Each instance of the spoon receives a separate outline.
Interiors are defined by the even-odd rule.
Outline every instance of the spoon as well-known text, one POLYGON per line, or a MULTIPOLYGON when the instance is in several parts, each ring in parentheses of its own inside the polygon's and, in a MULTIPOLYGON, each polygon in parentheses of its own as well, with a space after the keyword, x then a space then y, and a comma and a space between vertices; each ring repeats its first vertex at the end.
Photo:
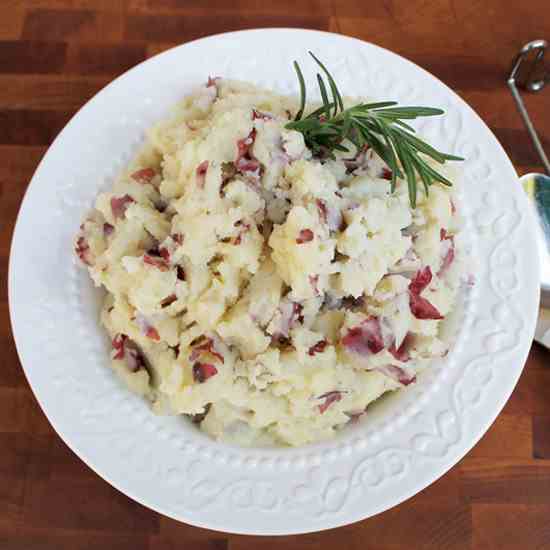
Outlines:
POLYGON ((542 307, 550 307, 550 177, 540 174, 528 174, 520 178, 520 182, 523 186, 531 202, 538 221, 539 228, 537 238, 537 242, 540 260, 541 302, 542 307))
POLYGON ((535 93, 543 89, 550 80, 550 71, 544 66, 544 55, 549 46, 548 42, 544 40, 535 40, 527 44, 521 49, 514 62, 512 70, 508 79, 508 84, 520 114, 528 131, 534 146, 548 175, 538 174, 528 174, 521 177, 520 182, 523 186, 532 205, 538 222, 537 244, 538 244, 541 268, 540 276, 541 284, 541 306, 550 308, 550 162, 529 116, 519 92, 519 88, 535 93))

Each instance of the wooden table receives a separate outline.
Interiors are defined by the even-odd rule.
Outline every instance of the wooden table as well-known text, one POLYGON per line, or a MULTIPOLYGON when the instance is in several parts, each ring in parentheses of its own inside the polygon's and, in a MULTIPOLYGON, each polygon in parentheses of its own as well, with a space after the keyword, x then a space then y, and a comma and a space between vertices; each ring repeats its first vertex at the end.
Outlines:
MULTIPOLYGON (((282 0, 275 2, 243 0, 2 0, 0 4, 0 164, 2 285, 6 289, 9 243, 19 204, 32 173, 56 134, 85 101, 120 73, 161 50, 201 36, 236 29, 267 26, 315 28, 348 34, 380 44, 417 62, 447 83, 471 104, 494 131, 521 173, 541 169, 504 82, 513 55, 525 42, 537 38, 550 39, 550 6, 547 0, 508 2, 497 0, 282 0)), ((516 391, 500 416, 479 444, 452 470, 422 493, 388 512, 354 525, 318 534, 295 537, 261 539, 212 532, 176 523, 135 503, 100 479, 67 448, 49 425, 31 393, 20 366, 10 332, 7 298, 4 292, 0 341, 4 351, 0 371, 0 550, 169 549, 247 550, 281 548, 386 550, 409 549, 550 549, 550 353, 535 345, 516 391)), ((528 99, 528 107, 541 132, 546 151, 550 151, 550 90, 528 99)))

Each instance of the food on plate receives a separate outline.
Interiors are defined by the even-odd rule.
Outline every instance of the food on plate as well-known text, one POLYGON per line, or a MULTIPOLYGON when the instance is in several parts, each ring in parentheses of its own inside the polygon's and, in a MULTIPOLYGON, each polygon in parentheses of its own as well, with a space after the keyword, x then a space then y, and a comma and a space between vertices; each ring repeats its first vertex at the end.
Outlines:
POLYGON ((437 109, 395 107, 392 102, 372 104, 343 100, 325 67, 327 83, 321 85, 323 103, 318 110, 306 110, 304 78, 296 64, 302 91, 300 102, 245 83, 214 77, 182 101, 169 119, 152 128, 142 152, 108 192, 98 195, 94 209, 85 219, 75 241, 75 251, 96 284, 107 291, 100 319, 112 342, 112 368, 131 390, 149 399, 156 414, 187 415, 212 437, 242 445, 300 445, 330 438, 344 426, 363 415, 370 404, 384 394, 414 383, 418 372, 448 352, 441 335, 441 324, 455 307, 463 269, 462 252, 457 237, 460 227, 455 188, 443 162, 458 158, 440 153, 413 135, 404 120, 441 113, 437 109))

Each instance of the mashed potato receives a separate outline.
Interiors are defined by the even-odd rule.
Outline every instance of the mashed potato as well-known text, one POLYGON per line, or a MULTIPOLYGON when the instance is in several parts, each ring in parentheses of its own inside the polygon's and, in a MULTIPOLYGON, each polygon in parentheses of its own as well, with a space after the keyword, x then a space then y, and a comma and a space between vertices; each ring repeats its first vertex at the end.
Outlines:
POLYGON ((131 390, 149 399, 156 414, 188 415, 210 436, 242 445, 300 445, 333 437, 337 430, 366 412, 368 405, 383 394, 413 383, 419 370, 447 352, 439 336, 441 320, 453 309, 459 284, 461 258, 454 239, 459 224, 451 189, 433 184, 428 197, 420 194, 416 210, 410 208, 406 182, 398 181, 395 193, 390 192, 391 171, 371 149, 351 150, 327 161, 313 158, 300 133, 284 128, 296 108, 295 101, 244 83, 212 78, 207 84, 182 101, 171 118, 151 130, 146 147, 109 192, 99 195, 95 208, 84 221, 75 243, 76 253, 88 269, 95 284, 107 290, 101 321, 112 339, 112 368, 131 390))

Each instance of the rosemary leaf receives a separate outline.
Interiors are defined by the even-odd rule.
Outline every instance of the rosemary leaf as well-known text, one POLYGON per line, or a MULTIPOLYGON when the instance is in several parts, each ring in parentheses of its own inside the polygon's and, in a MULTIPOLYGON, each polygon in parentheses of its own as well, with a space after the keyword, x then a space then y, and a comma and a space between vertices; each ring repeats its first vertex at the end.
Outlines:
POLYGON ((347 139, 349 135, 352 125, 351 127, 352 120, 351 116, 349 112, 344 112, 343 115, 343 122, 342 131, 341 136, 342 134, 342 140, 347 139))
POLYGON ((345 109, 341 95, 333 78, 325 66, 313 53, 309 53, 326 76, 331 95, 330 100, 328 89, 322 76, 318 72, 317 79, 323 104, 303 118, 306 107, 306 86, 300 67, 294 61, 294 67, 298 77, 301 97, 300 108, 294 120, 286 124, 286 128, 301 132, 307 145, 315 156, 321 159, 335 159, 335 152, 350 152, 343 143, 346 139, 355 146, 357 155, 368 144, 385 163, 392 172, 391 183, 391 192, 395 191, 398 178, 404 178, 407 182, 410 204, 414 208, 417 202, 417 183, 422 183, 425 194, 429 195, 429 187, 436 182, 449 186, 451 182, 426 162, 428 157, 441 164, 446 162, 463 160, 461 157, 439 151, 415 135, 415 129, 404 121, 423 117, 443 115, 444 111, 438 108, 419 106, 400 106, 394 101, 384 101, 358 104, 345 109))
POLYGON ((403 178, 403 175, 399 167, 392 143, 390 134, 387 128, 378 120, 374 118, 374 122, 380 134, 384 137, 386 148, 388 152, 389 161, 390 162, 386 161, 388 165, 392 171, 392 193, 395 189, 397 177, 403 178))
POLYGON ((407 150, 400 141, 395 142, 397 153, 403 167, 405 173, 405 177, 408 185, 409 198, 412 209, 416 207, 416 203, 417 193, 415 171, 407 150))
POLYGON ((349 149, 346 147, 340 144, 335 144, 333 148, 338 151, 346 153, 349 152, 349 149))
POLYGON ((398 125, 412 133, 415 133, 416 131, 413 127, 407 124, 401 120, 397 119, 396 118, 393 122, 397 125, 398 125))
POLYGON ((418 106, 408 106, 404 107, 396 107, 380 109, 377 109, 377 114, 384 116, 391 116, 403 119, 414 119, 419 117, 432 116, 436 116, 444 114, 444 111, 438 108, 418 106))
POLYGON ((423 184, 426 197, 430 196, 429 195, 429 188, 432 182, 428 174, 418 166, 418 157, 413 157, 412 161, 416 169, 416 171, 419 175, 421 179, 423 184))
POLYGON ((300 106, 299 110, 295 117, 296 121, 301 119, 305 108, 306 102, 306 87, 304 78, 300 68, 297 62, 298 61, 294 61, 294 67, 299 81, 300 89, 300 98, 301 96, 300 106))
POLYGON ((419 162, 423 165, 422 167, 425 172, 432 177, 432 179, 441 183, 447 186, 452 186, 452 182, 436 171, 431 167, 424 161, 420 159, 419 162))
POLYGON ((361 103, 355 106, 350 108, 350 110, 356 109, 360 111, 371 110, 377 109, 390 106, 397 105, 397 102, 393 101, 383 101, 385 102, 370 103, 364 104, 366 103, 361 103))
POLYGON ((330 109, 330 104, 325 84, 320 74, 317 74, 317 79, 324 107, 325 115, 327 120, 331 118, 330 109))
POLYGON ((415 149, 429 156, 435 160, 440 163, 445 163, 445 156, 425 142, 421 140, 415 136, 398 128, 393 128, 392 131, 396 133, 402 139, 407 142, 415 149))
POLYGON ((327 77, 333 96, 335 107, 334 115, 336 115, 338 108, 342 111, 344 111, 344 107, 342 98, 339 92, 335 82, 333 78, 322 62, 310 51, 309 53, 319 66, 323 70, 327 77))
MULTIPOLYGON (((307 116, 307 117, 303 120, 312 118, 316 119, 322 114, 325 112, 325 105, 323 105, 308 115, 307 116)), ((334 103, 329 103, 329 108, 332 108, 334 105, 334 103)))

